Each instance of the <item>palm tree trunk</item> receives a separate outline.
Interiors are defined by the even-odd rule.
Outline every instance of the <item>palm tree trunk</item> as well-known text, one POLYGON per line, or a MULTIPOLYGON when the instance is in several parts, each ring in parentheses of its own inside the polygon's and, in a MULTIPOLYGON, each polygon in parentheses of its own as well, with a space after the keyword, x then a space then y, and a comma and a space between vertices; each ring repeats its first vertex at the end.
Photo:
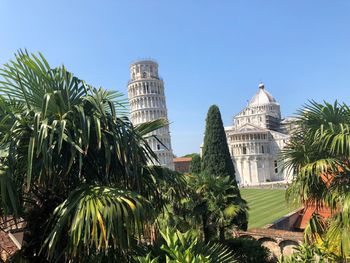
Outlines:
POLYGON ((220 226, 219 229, 219 238, 220 242, 224 242, 225 240, 225 230, 224 226, 220 226))
POLYGON ((204 240, 206 243, 209 242, 209 229, 207 223, 207 216, 204 212, 201 217, 202 217, 202 221, 203 229, 204 240))

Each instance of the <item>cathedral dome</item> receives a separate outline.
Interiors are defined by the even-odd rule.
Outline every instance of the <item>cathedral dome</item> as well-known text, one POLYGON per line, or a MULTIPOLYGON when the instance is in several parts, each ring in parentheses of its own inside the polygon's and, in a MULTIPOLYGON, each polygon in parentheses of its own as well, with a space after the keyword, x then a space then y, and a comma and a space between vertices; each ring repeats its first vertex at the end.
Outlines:
POLYGON ((250 101, 249 104, 249 106, 258 106, 272 103, 275 104, 276 102, 276 101, 270 93, 266 91, 263 83, 260 83, 259 86, 259 90, 250 101))

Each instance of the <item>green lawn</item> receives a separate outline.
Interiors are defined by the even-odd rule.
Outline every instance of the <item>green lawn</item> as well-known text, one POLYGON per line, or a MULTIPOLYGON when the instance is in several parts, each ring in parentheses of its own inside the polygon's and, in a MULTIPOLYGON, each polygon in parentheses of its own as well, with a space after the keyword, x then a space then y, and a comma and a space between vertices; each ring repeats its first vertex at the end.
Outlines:
POLYGON ((262 227, 267 224, 271 223, 285 215, 296 209, 288 206, 285 200, 285 190, 263 189, 240 189, 243 198, 248 202, 249 210, 249 221, 248 228, 253 228, 262 227))

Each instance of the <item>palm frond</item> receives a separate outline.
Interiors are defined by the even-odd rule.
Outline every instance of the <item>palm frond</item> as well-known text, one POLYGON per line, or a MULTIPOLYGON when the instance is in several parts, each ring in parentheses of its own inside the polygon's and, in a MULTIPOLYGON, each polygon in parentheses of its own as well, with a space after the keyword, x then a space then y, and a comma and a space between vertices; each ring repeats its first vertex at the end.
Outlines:
POLYGON ((0 69, 0 170, 1 212, 18 216, 24 216, 25 220, 32 220, 38 208, 48 213, 41 213, 43 224, 27 232, 35 244, 42 244, 45 238, 45 247, 43 251, 51 258, 67 260, 83 251, 77 262, 87 255, 99 256, 106 251, 114 250, 120 252, 133 248, 129 241, 142 232, 144 206, 152 203, 153 207, 147 210, 150 214, 147 218, 153 221, 153 213, 157 213, 164 209, 166 198, 161 192, 160 184, 168 181, 174 184, 182 180, 159 175, 153 167, 148 164, 157 158, 147 142, 148 136, 154 136, 154 131, 166 125, 165 120, 159 120, 134 127, 127 115, 127 104, 121 93, 94 88, 75 76, 63 66, 52 68, 42 54, 30 54, 26 51, 19 51, 15 58, 0 69), (47 225, 47 218, 54 214, 51 224, 47 225), (42 230, 47 226, 47 231, 42 230))
POLYGON ((305 239, 306 240, 310 243, 312 243, 322 238, 322 236, 325 232, 327 227, 325 218, 316 213, 314 213, 311 218, 309 222, 304 231, 304 235, 305 239))
POLYGON ((108 187, 98 186, 88 186, 76 190, 59 206, 55 210, 53 216, 52 227, 45 241, 44 247, 46 248, 48 257, 52 258, 57 254, 60 243, 64 237, 67 237, 66 253, 73 257, 84 251, 84 254, 89 255, 89 251, 107 251, 111 248, 120 248, 125 249, 129 247, 131 237, 142 234, 142 225, 144 218, 146 202, 141 196, 131 192, 108 187))
POLYGON ((346 258, 350 257, 350 238, 349 234, 350 230, 350 225, 348 215, 344 215, 343 213, 337 213, 337 214, 333 216, 332 221, 331 221, 327 232, 326 235, 327 240, 330 240, 334 245, 338 247, 340 251, 340 255, 344 258, 346 258))
POLYGON ((233 263, 237 262, 234 255, 230 250, 230 249, 223 245, 215 243, 206 244, 200 241, 190 232, 182 233, 179 231, 173 229, 167 228, 166 230, 161 232, 162 236, 166 243, 161 247, 166 252, 167 258, 168 258, 177 262, 208 262, 215 263, 233 263))

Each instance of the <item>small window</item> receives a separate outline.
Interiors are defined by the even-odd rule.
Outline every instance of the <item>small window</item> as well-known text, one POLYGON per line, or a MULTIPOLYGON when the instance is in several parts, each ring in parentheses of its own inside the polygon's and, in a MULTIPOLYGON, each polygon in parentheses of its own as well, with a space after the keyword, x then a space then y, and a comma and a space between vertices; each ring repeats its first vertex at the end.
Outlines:
POLYGON ((245 146, 243 148, 243 154, 247 154, 247 150, 245 146))
POLYGON ((274 168, 276 174, 277 172, 278 174, 278 167, 277 160, 275 160, 274 162, 274 166, 275 170, 274 168))
POLYGON ((143 78, 146 78, 147 74, 146 72, 143 72, 143 78))
POLYGON ((160 146, 161 145, 157 144, 157 150, 160 150, 160 146))
POLYGON ((265 153, 263 144, 261 147, 262 154, 263 153, 265 153))

